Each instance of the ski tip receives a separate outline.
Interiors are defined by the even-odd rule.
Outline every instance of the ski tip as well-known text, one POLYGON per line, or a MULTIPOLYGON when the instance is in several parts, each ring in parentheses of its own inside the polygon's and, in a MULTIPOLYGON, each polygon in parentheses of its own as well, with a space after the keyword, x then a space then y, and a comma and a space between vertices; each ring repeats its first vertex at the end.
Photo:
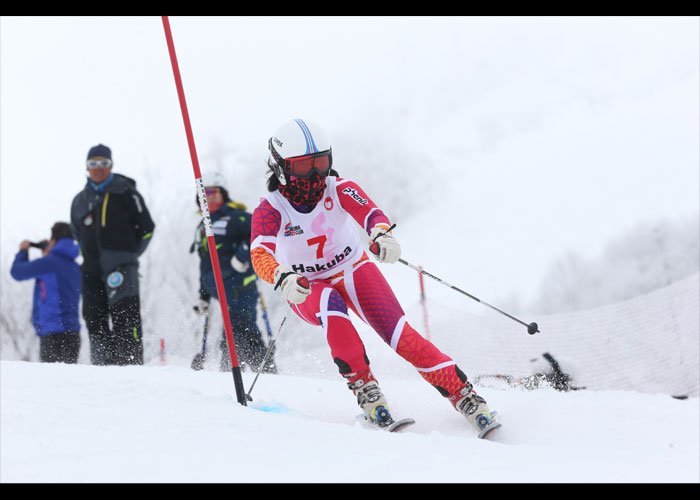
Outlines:
POLYGON ((479 433, 478 437, 481 439, 489 439, 498 429, 502 427, 501 423, 493 422, 495 423, 487 427, 479 433))
POLYGON ((395 422, 389 426, 387 430, 390 432, 398 432, 402 430, 411 425, 415 424, 415 420, 411 418, 407 418, 395 422))
POLYGON ((411 425, 415 424, 415 420, 411 418, 407 418, 396 421, 394 421, 389 424, 384 426, 380 426, 370 420, 368 416, 364 414, 361 414, 356 417, 356 419, 362 422, 366 423, 370 426, 375 429, 382 430, 389 432, 398 432, 411 425))

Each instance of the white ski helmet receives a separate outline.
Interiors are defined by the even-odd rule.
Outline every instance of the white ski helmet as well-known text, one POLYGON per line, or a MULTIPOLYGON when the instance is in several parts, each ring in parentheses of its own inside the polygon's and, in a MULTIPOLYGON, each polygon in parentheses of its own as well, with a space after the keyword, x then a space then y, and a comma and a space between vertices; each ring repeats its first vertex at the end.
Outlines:
POLYGON ((286 159, 323 153, 327 153, 331 167, 332 165, 332 158, 330 141, 325 133, 319 125, 309 120, 293 119, 280 126, 269 140, 268 145, 270 153, 269 165, 273 170, 282 185, 286 185, 287 177, 290 173, 286 167, 286 159))
POLYGON ((226 181, 223 175, 218 171, 211 171, 203 174, 202 177, 203 187, 217 187, 226 188, 226 181))

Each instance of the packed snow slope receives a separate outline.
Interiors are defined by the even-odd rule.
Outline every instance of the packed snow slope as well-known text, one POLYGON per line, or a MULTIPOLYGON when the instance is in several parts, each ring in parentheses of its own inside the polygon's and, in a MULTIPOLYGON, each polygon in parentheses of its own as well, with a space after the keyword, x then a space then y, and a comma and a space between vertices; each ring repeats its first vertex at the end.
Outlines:
MULTIPOLYGON (((252 392, 253 401, 246 407, 237 403, 231 374, 208 370, 196 372, 182 366, 105 367, 1 361, 1 451, 0 474, 2 482, 224 482, 228 483, 333 482, 405 482, 696 482, 700 481, 698 398, 679 400, 666 396, 617 391, 612 392, 503 389, 483 388, 479 390, 499 412, 504 428, 490 441, 479 440, 459 414, 421 379, 383 377, 381 384, 396 417, 413 416, 418 423, 397 435, 369 428, 355 419, 360 411, 341 380, 285 375, 261 375, 252 392), (358 479, 359 468, 369 474, 358 479)), ((244 386, 249 389, 254 374, 243 372, 244 386)))

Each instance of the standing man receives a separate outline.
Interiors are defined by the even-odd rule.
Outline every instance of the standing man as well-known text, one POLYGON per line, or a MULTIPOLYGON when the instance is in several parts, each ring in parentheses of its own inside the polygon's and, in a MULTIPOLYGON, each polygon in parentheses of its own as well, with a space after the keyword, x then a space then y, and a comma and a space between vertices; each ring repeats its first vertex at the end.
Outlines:
POLYGON ((33 294, 32 322, 40 341, 40 362, 50 362, 77 363, 80 349, 80 338, 79 305, 81 280, 79 267, 75 260, 79 253, 77 243, 73 240, 69 224, 62 222, 56 222, 51 229, 51 240, 32 244, 27 239, 21 242, 10 272, 14 280, 36 279, 33 294), (43 257, 30 262, 28 252, 31 245, 42 249, 43 257))
POLYGON ((143 347, 138 268, 138 257, 145 251, 151 239, 155 225, 133 179, 112 172, 112 155, 109 147, 100 144, 90 149, 87 156, 88 181, 85 188, 73 198, 71 210, 71 229, 80 246, 83 258, 82 266, 83 312, 90 341, 91 363, 97 365, 114 365, 143 364, 143 347), (111 330, 109 323, 110 317, 112 322, 111 330))

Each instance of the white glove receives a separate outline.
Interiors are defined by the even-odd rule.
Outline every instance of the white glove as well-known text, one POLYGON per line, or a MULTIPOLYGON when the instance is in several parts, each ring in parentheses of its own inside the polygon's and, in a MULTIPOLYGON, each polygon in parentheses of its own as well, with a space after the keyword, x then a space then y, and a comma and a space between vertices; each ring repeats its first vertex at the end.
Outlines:
POLYGON ((208 313, 209 306, 208 302, 202 299, 199 299, 197 303, 193 308, 196 313, 200 315, 204 315, 208 313))
POLYGON ((376 226, 371 229, 369 244, 370 253, 381 263, 396 263, 400 257, 401 253, 400 245, 388 231, 388 228, 380 226, 376 226))
POLYGON ((280 288, 283 298, 293 304, 298 304, 303 302, 311 292, 310 286, 307 278, 297 273, 291 271, 285 266, 279 265, 274 274, 275 285, 275 289, 280 288))
POLYGON ((235 255, 231 260, 231 264, 235 271, 239 273, 243 273, 247 272, 250 267, 250 262, 243 262, 239 261, 235 255))

